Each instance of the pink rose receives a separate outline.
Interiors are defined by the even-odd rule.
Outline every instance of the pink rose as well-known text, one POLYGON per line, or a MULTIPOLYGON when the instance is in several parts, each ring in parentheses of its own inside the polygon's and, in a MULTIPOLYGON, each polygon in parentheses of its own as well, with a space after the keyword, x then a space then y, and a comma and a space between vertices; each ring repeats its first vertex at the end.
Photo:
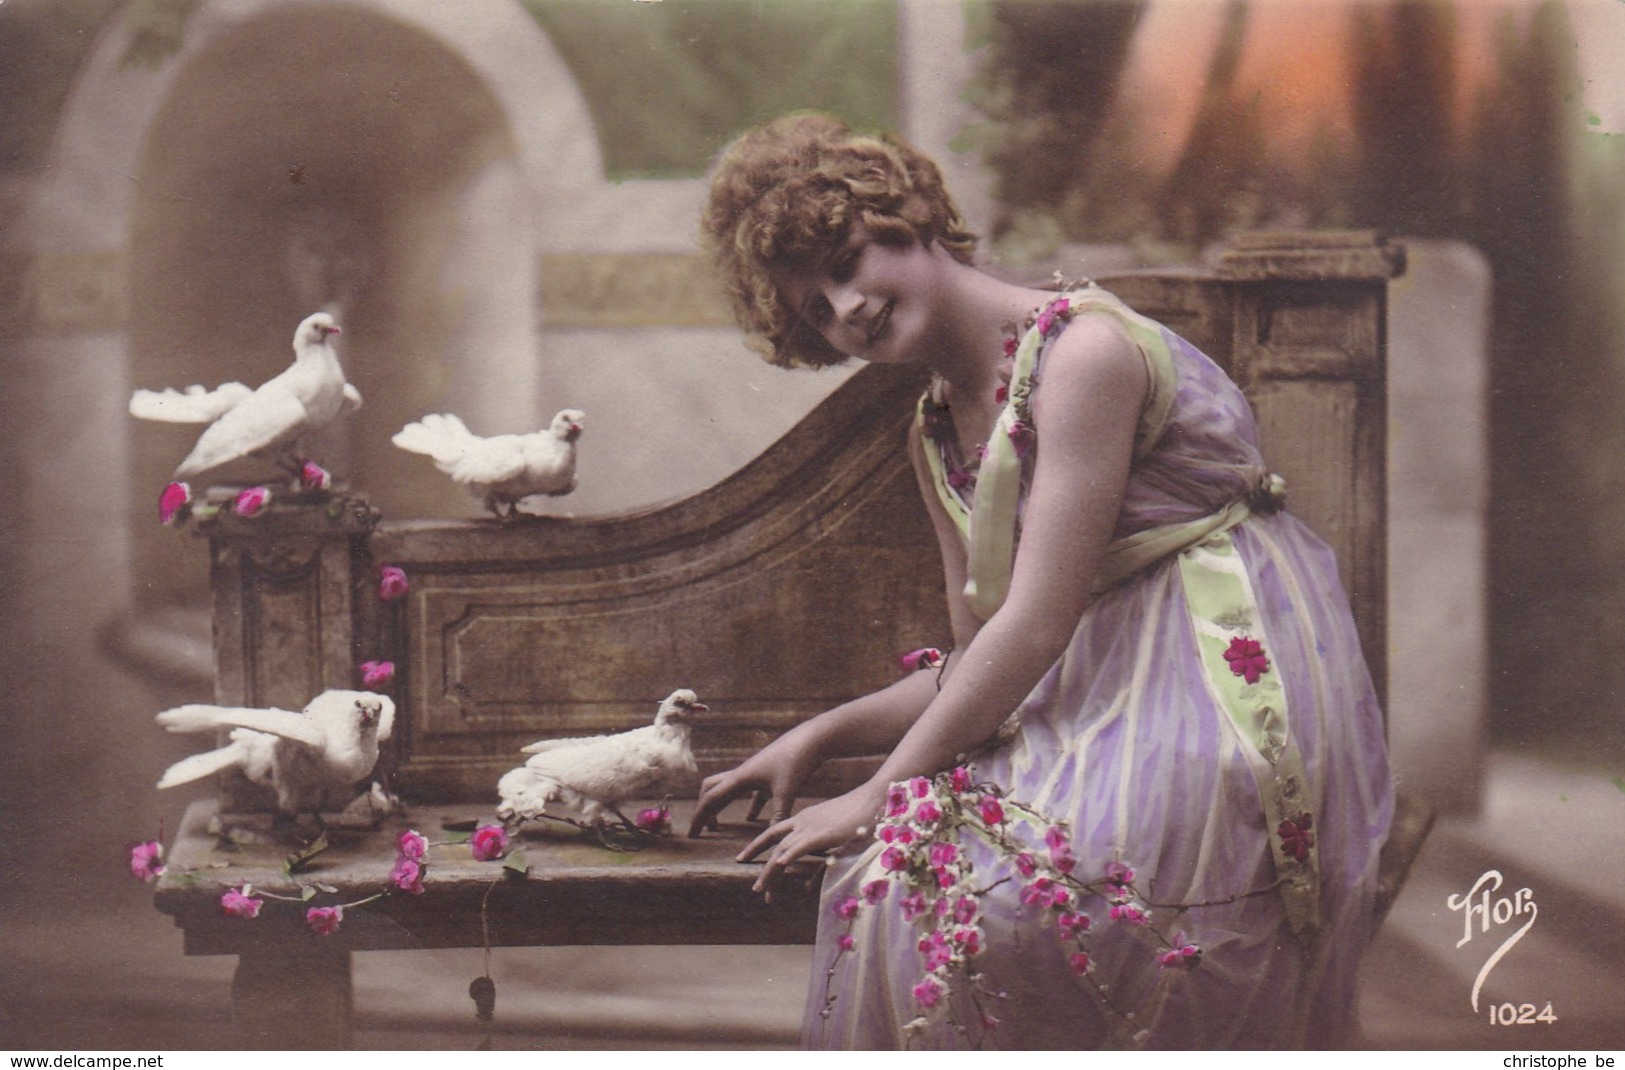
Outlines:
POLYGON ((887 817, 900 817, 908 811, 909 803, 906 788, 900 783, 895 783, 889 786, 887 794, 887 817))
POLYGON ((881 827, 878 836, 884 842, 890 844, 894 843, 904 845, 911 843, 915 837, 912 831, 907 825, 888 824, 881 827))
POLYGON ((332 481, 330 473, 312 460, 305 460, 302 465, 300 473, 300 486, 307 491, 325 491, 331 489, 332 481))
POLYGON ((941 985, 935 978, 928 976, 913 987, 912 992, 914 999, 921 1007, 929 1009, 937 1005, 943 994, 943 989, 941 985))
POLYGON ((865 902, 871 905, 884 901, 888 896, 891 882, 883 878, 878 878, 865 884, 862 888, 862 895, 865 902))
POLYGON ((398 851, 400 856, 415 861, 423 861, 428 849, 428 842, 424 836, 415 830, 404 830, 398 838, 398 851))
POLYGON ((888 847, 881 856, 881 862, 884 869, 890 871, 902 871, 908 869, 909 861, 908 854, 898 847, 888 847))
POLYGON ((641 809, 635 817, 634 822, 636 826, 644 831, 656 834, 665 834, 671 830, 671 816, 669 810, 662 806, 641 809))
POLYGON ((1024 878, 1032 878, 1036 872, 1036 860, 1029 852, 1019 852, 1015 859, 1015 864, 1018 871, 1024 878))
POLYGON ((255 517, 265 511, 271 498, 270 490, 263 486, 244 488, 234 499, 232 508, 237 515, 247 518, 255 517))
POLYGON ((964 927, 955 931, 953 939, 960 947, 962 954, 966 956, 973 956, 979 954, 981 949, 980 943, 981 931, 974 927, 964 927))
POLYGON ((1058 849, 1052 849, 1050 853, 1052 865, 1060 872, 1064 874, 1070 874, 1076 867, 1076 858, 1068 847, 1064 846, 1058 849))
POLYGON ((844 932, 837 937, 838 954, 852 951, 855 946, 855 941, 852 935, 844 932))
POLYGON ((962 925, 970 925, 976 916, 978 909, 975 899, 969 896, 962 896, 953 903, 953 916, 955 921, 962 925))
POLYGON ((939 821, 942 817, 942 811, 935 801, 929 799, 920 803, 915 812, 915 819, 924 824, 930 824, 939 821))
POLYGON ((951 843, 935 843, 929 848, 928 861, 933 867, 950 865, 958 859, 958 847, 951 843))
POLYGON ((403 569, 393 565, 384 565, 378 569, 378 596, 381 600, 388 601, 402 597, 409 591, 409 582, 403 569))
POLYGON ((903 655, 900 660, 903 668, 909 672, 938 667, 942 662, 943 656, 940 649, 933 647, 928 647, 915 650, 903 655))
POLYGON ((861 901, 857 896, 847 895, 836 900, 833 907, 834 912, 839 919, 850 920, 856 916, 861 905, 861 901))
POLYGON ((359 667, 363 687, 369 690, 373 690, 388 686, 395 674, 395 667, 392 661, 369 660, 361 663, 359 667))
POLYGON ((130 867, 133 876, 144 881, 153 881, 162 875, 166 869, 161 862, 163 854, 163 845, 157 841, 148 841, 132 846, 130 850, 130 867))
POLYGON ((950 785, 953 791, 957 793, 969 792, 973 783, 969 769, 964 766, 958 766, 950 773, 950 785))
POLYGON ((908 782, 908 786, 911 794, 916 798, 925 798, 930 792, 931 788, 931 784, 930 780, 924 777, 913 777, 908 782))
POLYGON ((190 513, 190 507, 194 499, 189 484, 185 482, 171 482, 165 487, 160 496, 159 509, 159 520, 164 525, 170 525, 178 521, 184 521, 190 513))
POLYGON ((1000 801, 997 797, 990 794, 982 797, 979 803, 979 813, 984 825, 996 825, 1002 823, 1006 818, 1000 801))
POLYGON ((1090 971, 1090 959, 1088 953, 1080 951, 1072 954, 1067 961, 1073 974, 1081 976, 1090 971))
POLYGON ((329 936, 339 930, 344 911, 341 905, 332 907, 312 907, 307 910, 306 917, 307 926, 315 933, 322 936, 329 936))
POLYGON ((943 866, 934 867, 933 872, 939 888, 945 890, 952 887, 957 882, 957 875, 950 868, 943 866))
POLYGON ((420 895, 424 893, 422 864, 418 861, 403 855, 398 857, 389 875, 389 880, 397 887, 413 895, 420 895))
POLYGON ((251 919, 257 917, 264 900, 247 896, 245 884, 242 890, 235 888, 227 889, 222 895, 220 902, 222 912, 225 916, 251 919))
POLYGON ((1069 844, 1067 832, 1063 826, 1055 825, 1047 828, 1045 835, 1046 846, 1052 851, 1067 847, 1069 844))
POLYGON ((470 844, 472 855, 475 861, 489 861, 501 858, 508 845, 508 836, 501 826, 488 824, 476 828, 471 837, 470 844))

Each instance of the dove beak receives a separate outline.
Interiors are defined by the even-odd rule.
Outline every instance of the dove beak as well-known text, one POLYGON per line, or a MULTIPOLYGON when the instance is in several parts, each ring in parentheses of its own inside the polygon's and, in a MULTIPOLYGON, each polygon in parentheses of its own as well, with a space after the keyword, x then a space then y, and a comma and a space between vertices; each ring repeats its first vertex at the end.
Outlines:
POLYGON ((707 705, 699 702, 690 703, 689 709, 693 712, 700 713, 708 712, 709 708, 707 705))

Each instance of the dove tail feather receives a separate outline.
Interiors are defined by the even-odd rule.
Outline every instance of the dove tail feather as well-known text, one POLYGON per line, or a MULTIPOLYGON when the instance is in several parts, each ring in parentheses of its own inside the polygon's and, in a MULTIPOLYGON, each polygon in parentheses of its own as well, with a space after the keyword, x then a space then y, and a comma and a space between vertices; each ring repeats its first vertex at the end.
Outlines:
POLYGON ((247 755, 248 749, 244 741, 234 739, 232 743, 212 751, 190 756, 171 765, 157 783, 157 788, 163 789, 195 781, 242 764, 247 755))
POLYGON ((406 425, 391 438, 392 443, 402 449, 436 458, 446 455, 455 455, 476 439, 460 419, 452 414, 429 414, 420 421, 406 425))

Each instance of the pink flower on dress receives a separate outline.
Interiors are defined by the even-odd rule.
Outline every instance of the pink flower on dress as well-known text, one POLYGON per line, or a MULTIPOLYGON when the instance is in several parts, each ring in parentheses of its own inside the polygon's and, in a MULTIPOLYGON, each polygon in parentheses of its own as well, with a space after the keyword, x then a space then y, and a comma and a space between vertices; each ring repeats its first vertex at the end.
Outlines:
POLYGON ((942 819, 942 812, 939 806, 932 800, 928 799, 920 803, 915 811, 915 819, 923 824, 932 824, 942 819))
POLYGON ((933 874, 937 882, 939 889, 946 890, 952 887, 956 882, 958 878, 953 870, 945 866, 938 866, 933 869, 933 874))
POLYGON ((995 399, 996 403, 1002 405, 1007 402, 1009 394, 1009 384, 1001 384, 995 389, 995 399))
POLYGON ((371 660, 360 663, 359 668, 363 687, 369 691, 388 686, 395 674, 395 667, 393 662, 385 660, 371 660))
POLYGON ((928 976, 914 986, 911 992, 917 1004, 923 1008, 930 1009, 939 1003, 944 992, 942 985, 934 977, 928 976))
POLYGON ((403 569, 393 565, 383 565, 378 571, 378 596, 381 600, 388 601, 402 597, 409 591, 409 582, 403 569))
POLYGON ((1233 675, 1242 676, 1248 684, 1256 684, 1261 675, 1269 671, 1270 664, 1260 643, 1246 636, 1235 636, 1223 656, 1230 664, 1233 675))
POLYGON ((162 860, 164 850, 161 843, 155 840, 133 845, 130 850, 130 867, 133 876, 144 881, 153 881, 159 878, 165 871, 162 860))
POLYGON ((889 786, 887 794, 887 809, 886 813, 888 817, 898 817, 907 813, 909 806, 909 801, 906 787, 901 783, 894 783, 889 786))
POLYGON ((1090 958, 1086 952, 1079 951, 1069 956, 1068 963, 1070 969, 1075 975, 1082 976, 1090 971, 1090 958))
POLYGON ((185 519, 190 513, 190 507, 193 501, 193 495, 188 482, 170 482, 161 493, 159 505, 159 518, 161 523, 166 526, 185 519))
POLYGON ((1052 890, 1049 901, 1049 907, 1058 910, 1064 910, 1072 904, 1072 897, 1070 892, 1065 886, 1057 884, 1052 890))
POLYGON ((862 888, 862 895, 865 902, 871 905, 881 902, 887 898, 891 884, 889 880, 882 878, 878 878, 865 884, 862 888))
POLYGON ((1005 814, 1001 803, 997 796, 989 794, 983 796, 979 803, 979 812, 981 819, 985 825, 997 825, 1005 821, 1005 814))
POLYGON ((903 668, 910 672, 919 670, 936 668, 942 664, 943 656, 942 652, 939 648, 931 647, 926 647, 909 652, 901 656, 900 660, 903 668))
POLYGON ((242 489, 234 499, 232 509, 237 515, 247 518, 255 517, 265 511, 271 498, 270 489, 261 485, 242 489))
POLYGON ((1007 335, 1004 340, 1002 350, 1004 357, 1009 358, 1014 357, 1019 348, 1019 338, 1014 335, 1007 335))
POLYGON ((1316 840, 1312 831, 1312 815, 1304 811, 1295 819, 1283 820, 1278 827, 1277 832, 1281 840, 1284 853, 1300 863, 1305 863, 1316 840))
POLYGON ((852 951, 855 947, 855 941, 853 936, 848 933, 842 933, 837 938, 838 953, 844 953, 852 951))
POLYGON ((1046 337, 1050 336, 1057 325, 1066 321, 1070 316, 1070 304, 1067 298, 1058 298, 1048 304, 1038 316, 1036 322, 1036 326, 1040 334, 1046 337))
POLYGON ((662 807, 641 808, 634 820, 634 824, 641 830, 663 836, 671 831, 671 815, 669 809, 662 807))
POLYGON ((966 766, 956 766, 950 774, 950 787, 956 793, 964 793, 969 791, 973 785, 972 775, 966 766))
POLYGON ((342 905, 331 907, 310 907, 306 913, 306 922, 310 929, 315 933, 322 936, 329 936, 338 931, 342 922, 343 912, 342 905))
POLYGON ((879 832, 879 838, 884 842, 890 844, 895 843, 901 845, 906 845, 914 841, 914 832, 906 825, 889 824, 882 827, 879 832))
POLYGON ((886 849, 881 856, 881 864, 886 871, 899 872, 907 869, 909 864, 909 855, 900 848, 894 846, 886 849))
POLYGON ((957 846, 952 843, 934 843, 930 848, 928 854, 928 863, 934 867, 950 865, 957 860, 959 852, 957 846))
POLYGON ((1032 878, 1036 872, 1037 868, 1036 860, 1029 852, 1021 852, 1016 855, 1014 862, 1018 871, 1024 878, 1032 878))
POLYGON ((508 847, 508 836, 502 827, 492 824, 476 827, 469 841, 473 860, 482 862, 500 859, 508 847))
POLYGON ((947 473, 946 480, 951 489, 962 490, 971 484, 972 478, 969 472, 957 465, 953 465, 947 473))
POLYGON ((913 777, 908 782, 908 786, 911 794, 916 798, 924 798, 931 792, 931 784, 930 780, 924 777, 913 777))
POLYGON ((1031 449, 1036 439, 1036 434, 1031 425, 1021 420, 1017 420, 1010 423, 1006 430, 1007 435, 1013 444, 1018 457, 1025 457, 1031 449))
POLYGON ((414 859, 403 855, 398 857, 389 875, 389 880, 400 889, 414 895, 424 894, 422 863, 414 859))
POLYGON ((247 884, 242 889, 230 888, 223 893, 220 902, 222 913, 227 916, 248 919, 257 918, 264 900, 251 897, 247 894, 247 884))
POLYGON ((836 900, 832 907, 836 916, 842 920, 852 920, 858 913, 862 902, 857 896, 845 895, 836 900))
POLYGON ((1113 861, 1106 866, 1105 881, 1116 893, 1122 895, 1127 894, 1128 887, 1134 879, 1135 875, 1134 870, 1121 862, 1113 861))
POLYGON ((978 911, 977 901, 972 896, 962 896, 954 901, 952 909, 954 920, 961 925, 970 925, 974 920, 978 911))
POLYGON ((398 854, 402 857, 415 861, 423 861, 428 849, 428 842, 424 836, 415 830, 408 829, 402 832, 398 838, 398 854))
POLYGON ((331 489, 332 479, 330 473, 312 460, 305 460, 302 465, 299 478, 301 487, 307 491, 325 491, 331 489))
POLYGON ((962 927, 955 930, 952 940, 959 948, 962 955, 973 956, 979 954, 981 949, 980 941, 981 937, 981 931, 974 927, 962 927))

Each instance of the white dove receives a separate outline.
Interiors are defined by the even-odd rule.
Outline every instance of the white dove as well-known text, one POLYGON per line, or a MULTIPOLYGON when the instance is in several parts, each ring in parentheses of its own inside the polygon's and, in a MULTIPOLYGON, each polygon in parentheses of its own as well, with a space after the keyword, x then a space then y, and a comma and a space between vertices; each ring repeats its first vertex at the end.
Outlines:
POLYGON ((474 435, 456 415, 434 413, 406 426, 391 439, 399 448, 431 457, 438 469, 469 488, 493 514, 510 519, 518 515, 518 501, 528 496, 539 494, 557 496, 569 493, 576 487, 576 442, 583 429, 585 416, 579 409, 564 409, 555 415, 546 431, 485 437, 474 435))
POLYGON ((603 829, 606 810, 629 829, 634 826, 617 808, 629 799, 669 794, 671 778, 698 770, 690 745, 690 715, 708 711, 691 690, 678 689, 663 701, 652 725, 615 734, 544 740, 521 749, 532 756, 525 765, 506 773, 497 784, 500 801, 496 813, 507 824, 543 817, 549 804, 560 803, 581 815, 582 823, 603 829))
POLYGON ((171 388, 162 391, 136 390, 130 400, 129 412, 139 419, 183 423, 209 423, 190 453, 175 470, 175 479, 188 479, 246 457, 295 450, 302 436, 361 406, 361 396, 354 386, 348 383, 329 338, 341 331, 329 314, 320 311, 303 320, 293 336, 295 359, 291 366, 256 389, 231 381, 211 391, 194 385, 181 392, 171 388))
POLYGON ((276 793, 278 811, 285 816, 341 808, 355 796, 354 785, 372 772, 379 756, 379 743, 391 736, 396 707, 388 696, 365 691, 327 690, 310 701, 301 712, 191 704, 159 712, 157 722, 172 732, 197 732, 226 727, 233 728, 226 746, 180 760, 165 772, 156 786, 161 789, 187 783, 232 767, 240 768, 250 781, 271 787, 276 793))

